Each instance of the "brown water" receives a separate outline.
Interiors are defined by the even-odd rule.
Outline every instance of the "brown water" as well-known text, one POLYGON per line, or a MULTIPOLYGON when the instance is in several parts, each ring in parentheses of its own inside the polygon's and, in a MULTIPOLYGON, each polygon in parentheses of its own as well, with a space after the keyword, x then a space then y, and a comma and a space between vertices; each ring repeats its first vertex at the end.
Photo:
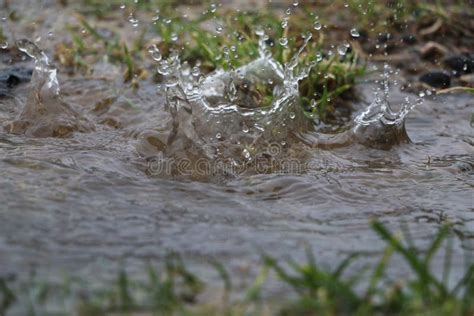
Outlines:
MULTIPOLYGON (((474 141, 473 128, 470 123, 474 102, 468 95, 448 96, 430 96, 410 113, 406 120, 406 129, 412 143, 394 146, 388 150, 376 149, 352 141, 343 146, 310 146, 289 136, 288 142, 279 144, 269 153, 298 161, 294 168, 273 170, 265 173, 251 172, 228 176, 209 174, 198 179, 181 174, 155 175, 156 160, 146 158, 143 142, 144 132, 166 128, 169 118, 163 87, 157 89, 152 82, 141 82, 137 92, 118 82, 111 66, 106 65, 107 71, 89 78, 59 76, 63 101, 94 125, 94 130, 87 129, 84 133, 73 132, 70 138, 46 137, 42 138, 0 131, 0 275, 22 275, 34 269, 43 277, 72 274, 91 279, 114 274, 118 266, 124 264, 131 270, 140 269, 146 260, 158 261, 171 251, 181 252, 191 266, 200 267, 208 258, 217 258, 236 273, 245 271, 251 263, 259 261, 260 249, 276 257, 301 257, 306 247, 312 248, 321 263, 330 266, 347 254, 357 251, 368 253, 363 261, 374 262, 384 245, 368 226, 369 219, 378 218, 392 229, 398 229, 401 222, 407 223, 416 244, 423 246, 432 238, 440 224, 448 221, 454 223, 457 235, 454 251, 454 271, 462 273, 465 251, 474 251, 473 167, 474 141)), ((0 126, 19 118, 32 87, 26 83, 13 90, 13 97, 0 98, 0 126)), ((369 78, 356 87, 363 101, 354 101, 355 115, 372 102, 377 85, 369 78)), ((403 103, 407 94, 399 91, 399 86, 391 86, 390 101, 395 105, 403 103)), ((400 275, 407 268, 394 262, 392 272, 400 275)), ((314 131, 303 132, 309 138, 319 137, 314 131)))

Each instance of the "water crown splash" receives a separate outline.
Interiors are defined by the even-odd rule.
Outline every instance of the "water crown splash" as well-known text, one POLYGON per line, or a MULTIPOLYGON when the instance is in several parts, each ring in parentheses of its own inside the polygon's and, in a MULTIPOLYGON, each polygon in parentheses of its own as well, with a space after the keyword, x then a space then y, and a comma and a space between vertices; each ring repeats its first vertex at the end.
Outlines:
POLYGON ((74 131, 87 132, 94 129, 93 124, 84 118, 67 104, 62 100, 59 83, 57 77, 57 70, 50 65, 47 55, 33 43, 26 39, 22 39, 17 42, 18 49, 33 59, 34 59, 34 69, 31 84, 31 89, 23 110, 18 119, 7 126, 7 130, 11 133, 18 134, 24 134, 34 137, 69 137, 74 131))
POLYGON ((382 91, 377 91, 373 102, 368 107, 368 108, 355 118, 354 125, 352 132, 357 142, 372 147, 388 149, 395 145, 411 142, 405 128, 405 119, 409 112, 424 101, 420 98, 413 102, 407 98, 398 112, 393 111, 389 101, 389 87, 390 69, 388 65, 384 65, 384 70, 382 82, 382 91))

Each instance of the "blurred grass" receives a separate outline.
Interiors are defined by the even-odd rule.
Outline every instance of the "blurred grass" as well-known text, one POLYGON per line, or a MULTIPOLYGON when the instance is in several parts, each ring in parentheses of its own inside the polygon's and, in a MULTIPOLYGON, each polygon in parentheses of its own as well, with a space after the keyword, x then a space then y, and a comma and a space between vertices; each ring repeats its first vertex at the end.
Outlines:
MULTIPOLYGON (((325 121, 329 119, 335 122, 334 112, 339 96, 350 93, 357 79, 365 75, 365 64, 360 62, 356 52, 351 52, 342 57, 335 52, 330 56, 324 53, 324 34, 308 27, 312 23, 306 11, 296 11, 290 20, 287 28, 282 28, 282 17, 275 11, 262 12, 225 10, 218 6, 206 5, 201 14, 192 19, 175 9, 176 1, 114 1, 82 0, 84 5, 80 7, 78 18, 79 24, 66 26, 71 38, 72 45, 65 43, 57 47, 56 58, 72 72, 81 71, 87 73, 93 72, 93 65, 105 55, 110 62, 123 66, 124 70, 123 81, 132 83, 137 88, 140 80, 150 75, 146 70, 150 61, 146 53, 146 34, 154 34, 157 46, 165 59, 173 50, 179 50, 182 60, 193 66, 198 65, 205 74, 220 69, 237 68, 257 58, 259 45, 256 33, 257 29, 264 29, 269 38, 266 42, 275 59, 285 65, 304 43, 301 34, 311 32, 314 38, 300 58, 300 64, 310 63, 318 55, 323 59, 300 84, 301 103, 309 117, 325 121), (117 19, 118 14, 134 18, 143 12, 157 15, 149 19, 154 23, 140 22, 144 29, 136 37, 133 45, 127 45, 126 40, 115 30, 98 27, 98 22, 112 18, 117 19), (280 45, 278 40, 284 37, 288 38, 288 46, 280 45), (223 57, 225 49, 231 52, 228 59, 223 57), (217 31, 216 27, 221 27, 223 31, 217 31)), ((262 91, 264 104, 271 102, 271 95, 262 91)))
MULTIPOLYGON (((193 66, 198 65, 204 74, 220 69, 238 68, 258 57, 258 41, 257 30, 264 30, 269 37, 266 42, 274 58, 285 65, 303 44, 302 34, 312 33, 313 39, 299 60, 300 64, 307 64, 317 56, 321 56, 321 60, 300 84, 301 104, 309 118, 315 121, 344 126, 346 111, 337 111, 340 106, 345 104, 345 100, 356 98, 353 89, 358 79, 366 74, 366 64, 360 58, 358 50, 349 49, 345 56, 338 56, 337 46, 343 44, 348 45, 347 39, 335 41, 330 19, 336 15, 347 24, 369 36, 377 38, 390 32, 403 32, 414 23, 426 23, 426 19, 441 19, 454 29, 458 26, 442 1, 401 0, 397 1, 347 0, 337 0, 329 3, 312 1, 301 2, 297 9, 288 4, 291 9, 287 13, 276 10, 255 11, 231 10, 210 1, 201 1, 190 10, 200 13, 191 18, 177 8, 183 1, 142 0, 137 2, 133 0, 112 0, 107 2, 99 0, 82 0, 82 5, 78 7, 79 25, 67 26, 72 38, 72 46, 65 44, 58 48, 57 59, 74 72, 79 71, 91 72, 94 63, 105 54, 110 62, 124 66, 123 80, 138 88, 141 79, 158 75, 145 71, 150 68, 145 38, 152 36, 164 59, 173 51, 179 51, 182 60, 193 66), (136 19, 140 26, 140 33, 135 35, 133 44, 128 43, 117 30, 98 28, 99 21, 136 19), (288 45, 279 45, 280 38, 288 39, 288 45), (316 31, 313 26, 316 21, 323 27, 316 31), (281 27, 284 20, 288 21, 288 28, 281 27), (223 52, 227 50, 231 52, 225 58, 223 52), (140 21, 140 17, 146 17, 146 21, 140 21)), ((450 12, 462 12, 462 8, 467 5, 466 0, 458 0, 449 4, 450 12)), ((271 91, 258 91, 264 101, 263 106, 272 102, 271 91)))
POLYGON ((464 274, 453 287, 447 285, 451 269, 452 241, 453 235, 451 226, 442 226, 426 249, 417 249, 409 239, 409 234, 405 233, 404 239, 388 230, 382 223, 375 221, 371 224, 372 229, 387 245, 377 264, 369 271, 354 270, 351 265, 363 254, 355 252, 330 270, 319 265, 311 251, 307 251, 307 261, 302 263, 291 260, 284 262, 263 254, 260 271, 242 299, 229 301, 229 295, 233 290, 232 277, 220 263, 211 262, 224 284, 221 294, 222 300, 218 302, 206 302, 199 299, 205 288, 205 283, 187 269, 180 256, 174 253, 166 259, 161 270, 149 266, 146 279, 133 279, 123 270, 119 272, 114 283, 102 289, 91 289, 78 280, 71 280, 59 285, 35 282, 18 287, 15 283, 0 279, 0 315, 5 315, 15 304, 28 298, 31 314, 48 315, 205 315, 459 315, 473 315, 474 308, 474 263, 470 262, 464 274), (293 289, 294 294, 288 293, 287 298, 277 300, 266 295, 264 285, 272 274, 288 287, 293 289), (401 257, 412 272, 402 279, 392 280, 387 273, 387 268, 395 254, 401 257), (439 257, 444 254, 444 270, 441 275, 431 269, 432 260, 439 257), (69 302, 69 306, 54 307, 49 302, 69 302))

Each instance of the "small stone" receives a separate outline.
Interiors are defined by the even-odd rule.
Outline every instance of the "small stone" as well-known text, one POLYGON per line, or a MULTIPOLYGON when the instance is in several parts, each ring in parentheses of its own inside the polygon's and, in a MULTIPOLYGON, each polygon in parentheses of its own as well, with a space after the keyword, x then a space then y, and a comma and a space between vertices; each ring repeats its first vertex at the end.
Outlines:
POLYGON ((435 88, 447 88, 451 85, 451 80, 449 76, 442 72, 430 72, 421 76, 419 80, 422 82, 427 84, 435 88))
POLYGON ((423 59, 432 60, 441 58, 447 54, 448 53, 448 49, 444 46, 438 43, 434 42, 427 42, 420 50, 420 54, 423 59))
POLYGON ((466 74, 471 74, 474 68, 474 59, 469 56, 459 55, 455 55, 457 56, 451 56, 447 58, 443 61, 445 66, 455 71, 457 75, 466 74))

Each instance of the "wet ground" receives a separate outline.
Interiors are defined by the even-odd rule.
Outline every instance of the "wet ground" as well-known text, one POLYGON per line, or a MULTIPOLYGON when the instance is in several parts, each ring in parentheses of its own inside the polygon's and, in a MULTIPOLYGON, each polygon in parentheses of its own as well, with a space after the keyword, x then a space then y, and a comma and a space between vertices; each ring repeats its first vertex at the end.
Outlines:
MULTIPOLYGON (((363 262, 374 262, 383 249, 383 244, 368 227, 370 219, 377 218, 394 230, 406 223, 416 244, 421 246, 429 242, 442 222, 455 223, 454 276, 463 272, 466 251, 474 251, 473 167, 474 139, 471 118, 474 102, 469 95, 428 96, 406 119, 406 128, 412 143, 399 145, 385 151, 356 144, 328 149, 301 144, 287 144, 306 159, 298 161, 300 169, 266 174, 253 173, 221 179, 207 178, 201 182, 185 178, 159 177, 150 172, 151 163, 138 155, 135 135, 162 122, 165 100, 162 90, 157 91, 153 82, 143 82, 136 92, 113 79, 114 69, 108 68, 108 78, 101 75, 91 78, 59 76, 64 100, 97 125, 95 131, 75 134, 69 138, 37 138, 0 131, 0 275, 16 275, 21 278, 33 270, 45 278, 71 274, 91 279, 113 277, 117 267, 124 265, 132 271, 141 269, 146 261, 157 262, 172 251, 182 254, 191 267, 202 268, 207 259, 216 258, 229 267, 233 273, 246 273, 260 258, 260 250, 276 257, 302 258, 306 247, 311 248, 320 262, 329 266, 354 251, 366 253, 363 262), (111 96, 114 101, 104 110, 97 105, 111 96)), ((10 90, 10 96, 0 98, 0 124, 4 126, 19 115, 28 95, 28 83, 10 90)), ((354 116, 372 101, 375 83, 369 77, 356 86, 362 100, 353 102, 354 116)), ((398 85, 391 88, 390 99, 395 106, 402 103, 406 95, 398 85)), ((404 273, 406 267, 393 262, 391 271, 395 275, 404 273)))

